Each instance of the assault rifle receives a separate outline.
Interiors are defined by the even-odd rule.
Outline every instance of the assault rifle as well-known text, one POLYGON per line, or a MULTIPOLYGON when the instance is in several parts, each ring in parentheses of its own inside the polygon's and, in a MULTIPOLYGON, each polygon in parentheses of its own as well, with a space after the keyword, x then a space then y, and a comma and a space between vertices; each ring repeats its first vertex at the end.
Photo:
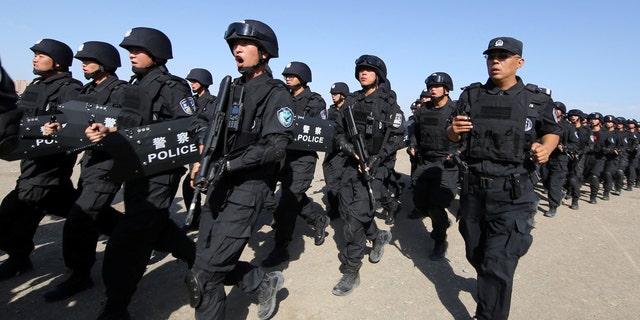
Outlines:
POLYGON ((367 164, 369 160, 369 155, 362 137, 358 132, 352 111, 352 107, 348 105, 344 114, 345 115, 347 134, 351 140, 354 146, 355 152, 358 158, 360 169, 360 175, 361 177, 367 185, 368 191, 370 198, 370 204, 372 209, 375 209, 375 197, 372 189, 371 182, 375 179, 371 172, 364 170, 368 167, 367 164))
POLYGON ((225 155, 219 149, 219 141, 224 138, 225 127, 224 124, 226 116, 226 111, 224 108, 228 105, 229 95, 231 87, 231 76, 227 75, 222 79, 216 100, 214 105, 214 109, 204 142, 204 148, 201 154, 200 167, 193 181, 196 188, 194 196, 190 204, 185 221, 185 226, 189 227, 192 223, 195 210, 197 205, 200 201, 202 192, 207 190, 208 187, 212 187, 220 181, 225 168, 225 155))

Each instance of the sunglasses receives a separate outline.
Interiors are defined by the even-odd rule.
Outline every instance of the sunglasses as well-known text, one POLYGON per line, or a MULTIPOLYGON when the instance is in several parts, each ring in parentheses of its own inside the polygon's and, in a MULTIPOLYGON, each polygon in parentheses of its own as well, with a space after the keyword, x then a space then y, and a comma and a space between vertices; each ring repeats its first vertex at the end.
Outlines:
POLYGON ((492 52, 484 55, 485 59, 489 60, 493 60, 496 59, 502 61, 506 60, 517 55, 514 54, 509 52, 492 52))

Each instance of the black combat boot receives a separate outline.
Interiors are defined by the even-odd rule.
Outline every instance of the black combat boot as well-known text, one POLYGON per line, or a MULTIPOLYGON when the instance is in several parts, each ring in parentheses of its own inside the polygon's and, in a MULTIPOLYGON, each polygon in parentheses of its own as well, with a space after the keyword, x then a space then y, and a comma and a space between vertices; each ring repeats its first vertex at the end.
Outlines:
POLYGON ((394 199, 385 206, 385 211, 384 209, 385 217, 385 224, 388 225, 393 225, 395 222, 395 217, 398 210, 399 210, 400 204, 399 200, 394 199))
POLYGON ((570 209, 577 210, 579 209, 579 202, 578 204, 579 199, 577 198, 572 198, 572 202, 570 206, 569 207, 570 209))
POLYGON ((597 204, 597 199, 596 195, 591 194, 590 197, 589 203, 592 204, 597 204))
POLYGON ((392 235, 390 231, 383 230, 379 230, 376 236, 376 238, 373 242, 373 246, 371 251, 369 255, 369 261, 372 263, 378 263, 381 259, 384 253, 384 246, 389 243, 392 239, 392 235))
POLYGON ((604 191, 602 199, 603 200, 607 201, 610 200, 610 195, 609 191, 604 191))
POLYGON ((92 288, 94 284, 88 272, 72 272, 68 279, 59 284, 52 289, 45 292, 44 297, 46 301, 51 302, 63 300, 73 296, 74 295, 87 289, 92 288))
POLYGON ((633 191, 633 183, 632 181, 628 181, 627 184, 627 186, 625 190, 628 191, 633 191))
POLYGON ((0 266, 0 281, 6 280, 22 274, 32 270, 33 266, 31 261, 29 257, 24 258, 9 256, 9 258, 3 262, 0 266))
POLYGON ((289 261, 290 257, 288 251, 287 246, 281 246, 277 245, 270 253, 262 262, 262 267, 269 268, 274 267, 284 262, 289 261))
POLYGON ((544 213, 544 216, 552 218, 553 216, 554 218, 557 212, 557 207, 551 206, 550 207, 548 211, 544 213))
POLYGON ((314 224, 314 243, 317 247, 323 244, 325 240, 326 234, 326 229, 329 225, 330 221, 330 217, 323 215, 319 215, 314 224))
POLYGON ((343 275, 337 284, 333 288, 332 293, 337 296, 344 296, 350 294, 355 288, 359 286, 360 282, 359 273, 359 268, 349 267, 341 267, 341 271, 343 271, 343 275))
POLYGON ((617 188, 611 192, 612 195, 616 195, 617 196, 621 195, 621 188, 617 188))
POLYGON ((130 320, 130 316, 127 309, 127 304, 119 302, 117 303, 107 300, 107 301, 100 314, 96 320, 130 320))
POLYGON ((434 244, 434 248, 429 258, 433 261, 439 261, 444 259, 445 257, 448 246, 448 242, 446 240, 444 241, 439 241, 434 244))
POLYGON ((266 273, 265 274, 262 281, 255 292, 258 299, 258 315, 259 319, 267 319, 271 317, 275 309, 277 300, 276 298, 277 292, 284 286, 284 278, 282 272, 278 271, 266 273))

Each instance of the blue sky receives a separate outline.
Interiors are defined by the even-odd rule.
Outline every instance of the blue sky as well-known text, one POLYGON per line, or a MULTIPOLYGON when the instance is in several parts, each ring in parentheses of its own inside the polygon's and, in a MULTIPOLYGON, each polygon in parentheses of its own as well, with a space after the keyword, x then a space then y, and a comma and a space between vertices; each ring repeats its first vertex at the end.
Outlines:
MULTIPOLYGON (((385 61, 393 89, 397 92, 399 105, 406 111, 424 87, 424 80, 431 72, 442 71, 451 74, 456 88, 450 95, 456 100, 461 92, 460 87, 488 79, 483 54, 491 37, 512 36, 524 41, 525 66, 518 72, 525 82, 552 89, 554 100, 564 102, 569 109, 579 108, 588 113, 596 111, 617 116, 640 118, 640 64, 635 56, 640 52, 640 18, 640 4, 634 1, 498 1, 333 1, 134 1, 29 1, 3 0, 0 16, 0 60, 13 79, 32 80, 30 46, 42 38, 53 38, 67 43, 75 52, 81 43, 92 40, 105 41, 117 46, 130 28, 141 26, 158 28, 172 39, 174 59, 166 65, 172 73, 184 77, 192 67, 209 69, 214 77, 213 91, 217 91, 219 80, 225 75, 239 76, 223 35, 229 23, 245 19, 257 19, 269 24, 277 33, 281 56, 270 63, 276 77, 282 79, 281 72, 289 61, 302 61, 309 65, 313 74, 311 89, 319 93, 331 104, 329 90, 332 82, 345 81, 353 91, 359 88, 354 76, 354 60, 362 54, 375 54, 385 61)), ((116 73, 127 81, 131 74, 126 51, 119 47, 123 65, 116 73)), ((79 61, 75 60, 71 70, 75 77, 84 81, 79 61)))

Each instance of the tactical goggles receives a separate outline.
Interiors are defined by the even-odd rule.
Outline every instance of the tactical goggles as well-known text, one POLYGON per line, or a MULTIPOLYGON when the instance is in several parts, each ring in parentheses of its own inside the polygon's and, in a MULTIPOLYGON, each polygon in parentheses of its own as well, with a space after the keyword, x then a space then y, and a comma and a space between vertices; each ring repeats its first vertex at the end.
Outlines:
POLYGON ((441 75, 437 74, 432 74, 426 79, 426 83, 427 85, 432 84, 442 84, 446 82, 446 78, 441 75))
POLYGON ((234 33, 238 36, 252 37, 256 37, 259 33, 257 29, 251 25, 241 22, 237 22, 230 24, 228 28, 225 32, 224 38, 225 37, 226 38, 230 36, 234 33))
POLYGON ((355 65, 367 65, 374 66, 380 69, 383 69, 384 63, 378 58, 374 56, 368 55, 364 55, 355 60, 355 65))

